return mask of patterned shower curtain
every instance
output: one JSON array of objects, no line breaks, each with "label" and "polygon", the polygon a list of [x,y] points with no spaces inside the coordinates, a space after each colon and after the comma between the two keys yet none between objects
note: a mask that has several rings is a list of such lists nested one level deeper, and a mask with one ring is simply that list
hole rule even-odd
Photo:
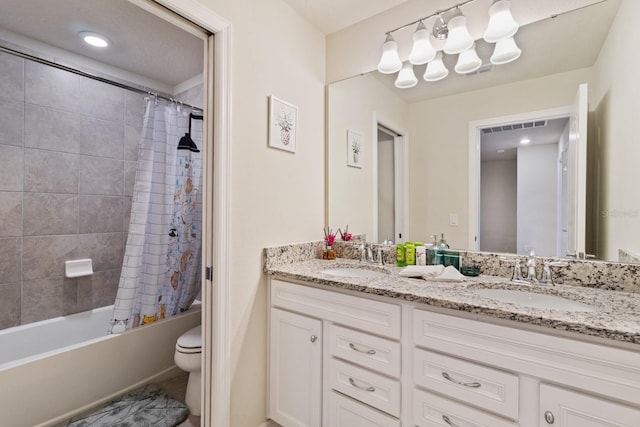
[{"label": "patterned shower curtain", "polygon": [[109,329],[109,333],[116,333],[161,319],[173,316],[188,309],[201,290],[201,242],[202,220],[201,188],[202,162],[201,152],[190,150],[177,149],[180,138],[187,133],[191,120],[191,138],[198,147],[202,148],[202,120],[190,119],[191,109],[156,99],[147,99],[138,157],[129,230],[120,280]]}]

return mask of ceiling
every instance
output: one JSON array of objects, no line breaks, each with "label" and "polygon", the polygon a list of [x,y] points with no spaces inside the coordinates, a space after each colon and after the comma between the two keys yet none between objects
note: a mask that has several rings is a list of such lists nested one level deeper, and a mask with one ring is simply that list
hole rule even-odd
[{"label": "ceiling", "polygon": [[285,0],[291,7],[304,17],[325,34],[331,34],[370,17],[378,14],[408,1],[409,0]]},{"label": "ceiling", "polygon": [[520,145],[520,141],[525,137],[531,141],[525,146],[529,146],[558,143],[569,119],[567,117],[557,119],[545,120],[543,124],[536,124],[534,128],[533,122],[522,123],[522,129],[503,130],[495,132],[481,134],[481,161],[489,161],[513,159],[517,158],[517,149]]},{"label": "ceiling", "polygon": [[[201,74],[203,70],[204,47],[203,40],[134,5],[126,0],[0,0],[0,28],[45,44],[101,62],[131,73],[149,78],[168,86],[173,87]],[[106,49],[93,48],[85,44],[78,36],[79,31],[93,31],[105,36],[113,43]]]}]

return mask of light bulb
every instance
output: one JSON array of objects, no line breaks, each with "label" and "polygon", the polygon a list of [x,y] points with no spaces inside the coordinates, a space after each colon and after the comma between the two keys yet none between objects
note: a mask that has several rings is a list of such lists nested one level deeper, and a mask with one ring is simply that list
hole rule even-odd
[{"label": "light bulb", "polygon": [[110,44],[107,38],[99,34],[93,32],[83,31],[78,34],[80,38],[82,38],[84,42],[92,46],[102,48],[106,47]]},{"label": "light bulb", "polygon": [[457,54],[470,48],[474,44],[474,40],[471,36],[466,26],[466,17],[460,12],[449,21],[448,26],[449,31],[447,40],[443,49],[446,54]]},{"label": "light bulb", "polygon": [[475,43],[470,48],[459,54],[458,60],[454,68],[457,73],[462,74],[467,74],[476,71],[480,68],[482,64],[482,60],[479,58],[475,49]]},{"label": "light bulb", "polygon": [[513,37],[498,41],[495,46],[494,51],[490,59],[490,62],[495,65],[499,65],[508,63],[513,61],[519,58],[521,54],[521,49],[517,45]]},{"label": "light bulb", "polygon": [[395,86],[402,89],[410,88],[416,86],[417,82],[417,79],[415,75],[413,69],[413,65],[407,61],[403,66],[399,73],[395,82]]},{"label": "light bulb", "polygon": [[438,81],[443,79],[448,76],[449,71],[445,66],[442,59],[442,52],[438,51],[435,58],[428,63],[424,74],[423,79],[428,82],[433,82]]},{"label": "light bulb", "polygon": [[415,65],[419,65],[424,64],[430,61],[435,57],[436,53],[430,42],[430,34],[422,21],[421,21],[413,35],[413,46],[409,58],[409,62]]},{"label": "light bulb", "polygon": [[517,32],[519,25],[514,19],[510,11],[510,0],[496,0],[489,9],[490,20],[484,35],[484,40],[488,42],[493,43],[512,37]]},{"label": "light bulb", "polygon": [[402,63],[399,57],[398,52],[398,48],[397,44],[390,33],[386,38],[385,42],[383,46],[383,52],[379,63],[377,68],[380,73],[387,74],[391,74],[399,71],[402,67]]}]

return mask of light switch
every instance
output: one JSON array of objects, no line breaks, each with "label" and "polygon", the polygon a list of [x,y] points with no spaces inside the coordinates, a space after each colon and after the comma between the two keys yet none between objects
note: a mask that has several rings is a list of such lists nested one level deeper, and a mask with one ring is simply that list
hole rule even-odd
[{"label": "light switch", "polygon": [[456,213],[450,213],[450,217],[449,224],[451,226],[458,226],[458,214]]}]

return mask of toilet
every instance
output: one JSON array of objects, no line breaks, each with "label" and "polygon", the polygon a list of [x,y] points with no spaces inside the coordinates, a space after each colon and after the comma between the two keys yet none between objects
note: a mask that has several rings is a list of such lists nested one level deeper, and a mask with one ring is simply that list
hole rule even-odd
[{"label": "toilet", "polygon": [[201,404],[200,400],[201,390],[201,355],[202,349],[201,326],[200,325],[189,330],[180,336],[177,341],[174,359],[176,366],[189,373],[187,388],[185,398],[185,402],[192,416],[201,416]]}]

